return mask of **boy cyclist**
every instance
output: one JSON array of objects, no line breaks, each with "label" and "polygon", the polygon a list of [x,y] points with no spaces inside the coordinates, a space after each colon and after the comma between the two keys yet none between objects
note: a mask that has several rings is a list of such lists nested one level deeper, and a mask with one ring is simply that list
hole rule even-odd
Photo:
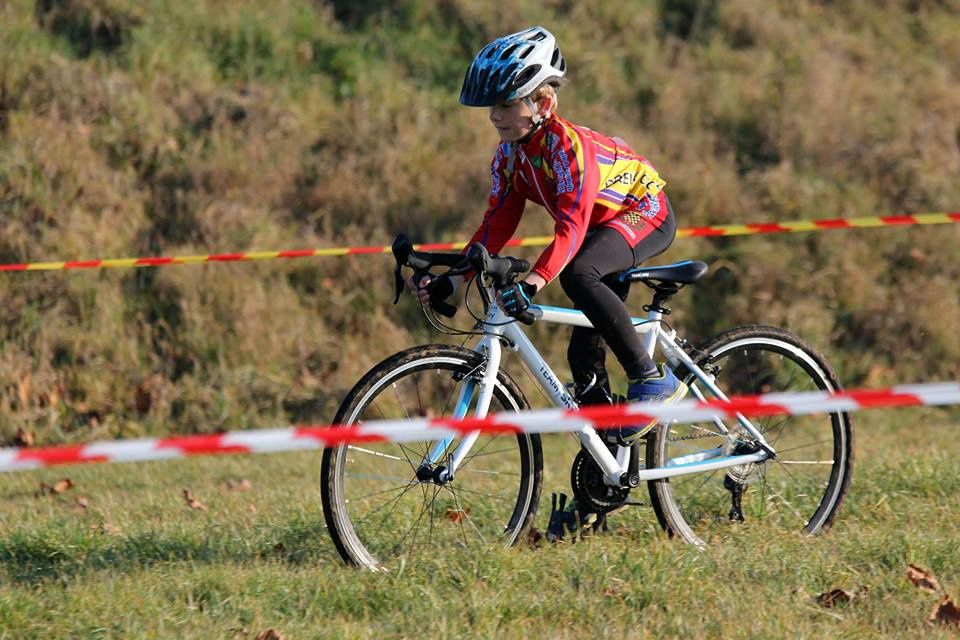
[{"label": "boy cyclist", "polygon": [[[498,253],[516,230],[528,199],[544,207],[554,220],[554,238],[524,279],[500,291],[499,302],[507,313],[514,316],[527,309],[536,294],[555,279],[596,329],[574,328],[568,350],[568,360],[582,405],[608,401],[610,388],[605,366],[605,342],[623,367],[629,381],[627,397],[630,401],[672,402],[684,396],[687,387],[668,369],[656,365],[646,352],[624,304],[629,286],[612,276],[666,250],[674,238],[676,228],[672,209],[663,188],[665,184],[653,166],[624,142],[571,123],[556,114],[557,90],[567,68],[553,35],[540,26],[498,38],[480,50],[467,70],[459,101],[466,106],[490,108],[490,119],[501,139],[491,166],[492,185],[486,212],[470,243],[481,242],[491,253]],[[435,298],[451,295],[455,286],[448,280],[426,278],[417,284],[421,302],[428,302],[430,288]],[[656,421],[605,432],[607,439],[631,444],[654,426]]]}]

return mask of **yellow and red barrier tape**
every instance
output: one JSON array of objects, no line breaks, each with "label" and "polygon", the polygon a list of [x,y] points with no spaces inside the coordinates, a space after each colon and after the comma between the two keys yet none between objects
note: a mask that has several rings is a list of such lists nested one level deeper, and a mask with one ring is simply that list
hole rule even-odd
[{"label": "yellow and red barrier tape", "polygon": [[[0,264],[0,271],[41,271],[78,269],[149,267],[209,263],[237,262],[282,259],[390,253],[390,246],[360,246],[314,249],[247,252],[169,257],[149,257],[68,261]],[[678,230],[677,237],[721,237],[747,235],[817,231],[821,230],[960,223],[960,212],[940,212],[932,213],[835,219],[807,220],[737,225],[720,225],[682,228]],[[507,247],[544,246],[553,240],[553,236],[532,236],[523,238],[516,238],[507,243]],[[414,246],[419,250],[428,251],[460,250],[465,246],[465,242],[419,244]]]}]

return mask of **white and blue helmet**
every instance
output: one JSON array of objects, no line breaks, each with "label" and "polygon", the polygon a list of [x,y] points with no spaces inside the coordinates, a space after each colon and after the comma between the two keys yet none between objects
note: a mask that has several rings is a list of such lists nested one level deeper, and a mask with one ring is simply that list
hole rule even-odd
[{"label": "white and blue helmet", "polygon": [[566,64],[554,37],[548,30],[538,26],[498,38],[486,46],[477,54],[466,73],[459,101],[466,106],[490,106],[527,97],[543,84],[563,78],[566,71]]}]

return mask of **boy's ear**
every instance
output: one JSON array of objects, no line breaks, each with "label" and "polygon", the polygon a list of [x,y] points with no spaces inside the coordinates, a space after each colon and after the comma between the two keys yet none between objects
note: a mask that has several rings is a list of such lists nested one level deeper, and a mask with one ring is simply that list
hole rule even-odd
[{"label": "boy's ear", "polygon": [[539,115],[545,117],[552,113],[556,106],[557,101],[555,95],[546,95],[537,103]]}]

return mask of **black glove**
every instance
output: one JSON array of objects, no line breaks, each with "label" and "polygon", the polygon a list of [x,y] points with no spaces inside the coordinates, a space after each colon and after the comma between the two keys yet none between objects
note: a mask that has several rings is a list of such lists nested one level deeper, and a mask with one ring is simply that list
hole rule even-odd
[{"label": "black glove", "polygon": [[499,297],[502,306],[505,312],[512,317],[517,317],[528,309],[537,290],[534,285],[526,282],[514,283],[500,290]]},{"label": "black glove", "polygon": [[455,287],[451,278],[445,275],[432,277],[426,287],[429,292],[429,298],[431,307],[445,316],[452,317],[456,312],[456,307],[444,301],[452,295],[455,291]]}]

